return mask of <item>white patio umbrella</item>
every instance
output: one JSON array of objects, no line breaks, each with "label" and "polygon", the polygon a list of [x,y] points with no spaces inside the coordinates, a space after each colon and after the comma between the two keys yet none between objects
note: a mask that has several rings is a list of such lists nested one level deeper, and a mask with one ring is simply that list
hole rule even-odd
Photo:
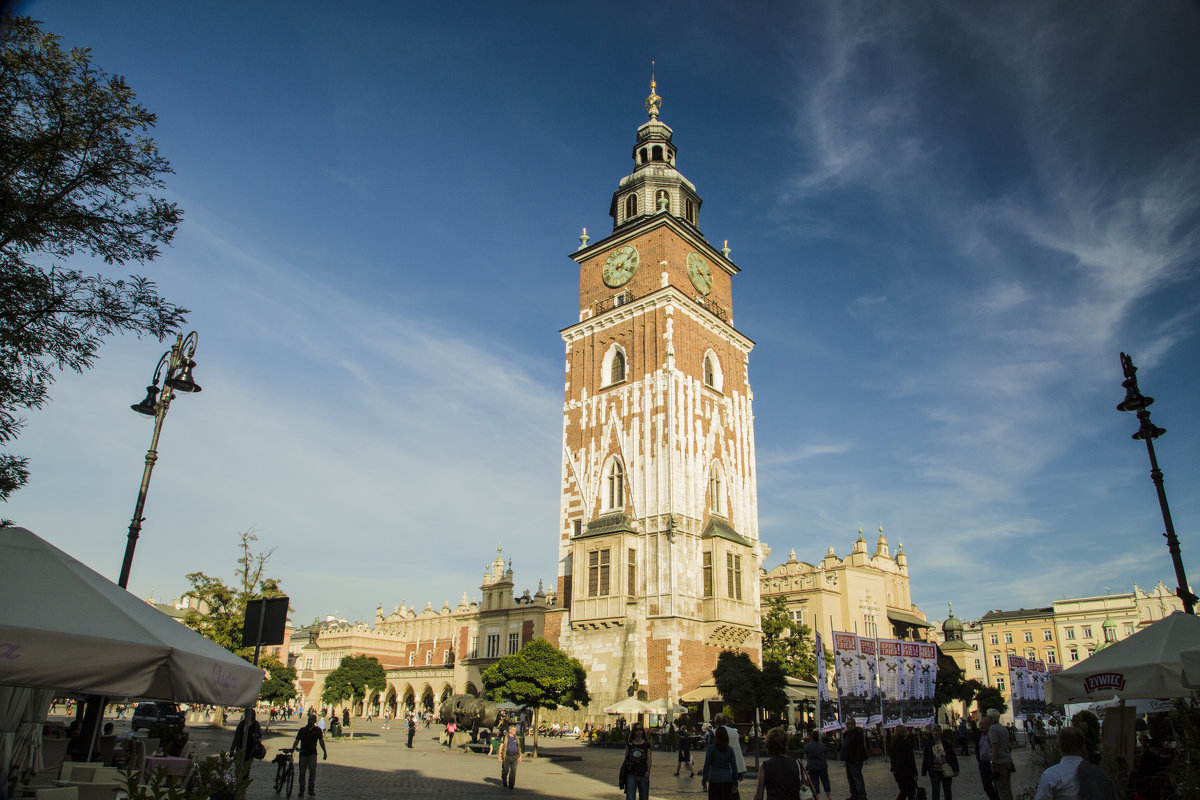
[{"label": "white patio umbrella", "polygon": [[653,710],[648,702],[639,700],[633,697],[628,697],[620,701],[603,709],[604,713],[608,714],[619,715],[653,713]]},{"label": "white patio umbrella", "polygon": [[262,671],[147,604],[82,563],[23,528],[0,529],[0,641],[4,648],[0,666],[0,685],[78,692],[89,694],[246,707],[255,702],[264,676]]},{"label": "white patio umbrella", "polygon": [[1183,682],[1186,687],[1196,689],[1200,689],[1200,646],[1192,649],[1181,652],[1181,663],[1183,671]]},{"label": "white patio umbrella", "polygon": [[649,701],[648,705],[651,713],[661,716],[676,716],[687,712],[687,708],[679,704],[671,702],[669,699],[664,697],[653,701]]},{"label": "white patio umbrella", "polygon": [[1046,701],[1057,704],[1114,698],[1126,699],[1189,697],[1194,691],[1184,684],[1181,652],[1200,646],[1200,617],[1177,612],[1123,640],[1110,645],[1074,667],[1049,677],[1045,685]]}]

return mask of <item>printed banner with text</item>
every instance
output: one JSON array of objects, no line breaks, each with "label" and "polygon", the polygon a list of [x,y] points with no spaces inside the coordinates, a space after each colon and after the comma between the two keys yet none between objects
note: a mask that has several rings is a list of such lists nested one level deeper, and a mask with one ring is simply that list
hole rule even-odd
[{"label": "printed banner with text", "polygon": [[818,725],[822,733],[826,733],[841,730],[843,726],[838,720],[830,695],[823,640],[821,634],[818,630],[815,634],[815,648],[818,692],[817,705],[817,711]]},{"label": "printed banner with text", "polygon": [[868,673],[859,649],[859,638],[857,634],[833,631],[835,650],[835,682],[838,689],[839,701],[839,717],[843,724],[848,717],[853,716],[860,725],[865,725],[871,714],[871,695],[867,687]]}]

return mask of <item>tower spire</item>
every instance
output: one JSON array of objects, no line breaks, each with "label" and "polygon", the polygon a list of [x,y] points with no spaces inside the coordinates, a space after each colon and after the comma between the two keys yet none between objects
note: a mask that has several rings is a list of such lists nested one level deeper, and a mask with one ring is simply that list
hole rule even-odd
[{"label": "tower spire", "polygon": [[657,120],[662,99],[656,92],[656,83],[654,69],[655,62],[652,59],[652,74],[650,84],[650,93],[645,102],[645,106],[648,111],[651,120]]}]

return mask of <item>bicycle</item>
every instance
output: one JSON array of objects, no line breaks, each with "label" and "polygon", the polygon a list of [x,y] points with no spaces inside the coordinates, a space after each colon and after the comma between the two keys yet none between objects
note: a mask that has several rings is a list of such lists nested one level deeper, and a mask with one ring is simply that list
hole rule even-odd
[{"label": "bicycle", "polygon": [[274,787],[275,793],[279,794],[286,786],[286,797],[290,798],[293,790],[294,778],[294,748],[282,748],[274,760],[277,766]]}]

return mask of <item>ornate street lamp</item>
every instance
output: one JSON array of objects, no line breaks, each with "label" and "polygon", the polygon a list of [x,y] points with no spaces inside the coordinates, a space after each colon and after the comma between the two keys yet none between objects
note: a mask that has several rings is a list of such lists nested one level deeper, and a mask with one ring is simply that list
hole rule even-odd
[{"label": "ornate street lamp", "polygon": [[[196,365],[193,358],[197,343],[197,333],[193,331],[185,336],[180,334],[171,349],[160,358],[145,398],[130,408],[140,414],[156,417],[151,444],[145,459],[145,466],[132,520],[129,528],[128,539],[118,585],[122,588],[127,588],[134,552],[144,518],[142,514],[154,465],[157,459],[157,447],[162,425],[175,392],[194,393],[201,391],[201,387],[194,382],[193,371]],[[165,377],[160,397],[159,382],[165,372]]]},{"label": "ornate street lamp", "polygon": [[1148,408],[1154,401],[1152,397],[1143,396],[1139,390],[1136,377],[1137,368],[1133,364],[1130,356],[1122,352],[1120,357],[1125,379],[1121,384],[1126,390],[1126,397],[1116,408],[1121,412],[1135,411],[1140,423],[1139,430],[1131,436],[1145,441],[1151,466],[1151,476],[1156,489],[1165,527],[1164,536],[1167,540],[1178,582],[1176,594],[1181,598],[1186,613],[1193,614],[1198,597],[1190,592],[1181,556],[1179,542],[1175,533],[1165,491],[1162,472],[1158,465],[1152,441],[1167,431],[1151,423]]}]

